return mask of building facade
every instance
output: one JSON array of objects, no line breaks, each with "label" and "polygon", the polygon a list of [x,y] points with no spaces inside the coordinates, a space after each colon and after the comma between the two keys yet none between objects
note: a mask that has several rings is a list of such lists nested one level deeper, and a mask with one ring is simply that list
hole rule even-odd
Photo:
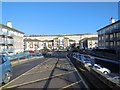
[{"label": "building facade", "polygon": [[116,23],[113,19],[112,22],[108,25],[102,28],[97,31],[98,33],[98,47],[101,49],[109,49],[120,50],[120,20],[116,21]]},{"label": "building facade", "polygon": [[7,23],[7,25],[0,24],[0,53],[4,53],[3,52],[10,54],[14,54],[19,53],[24,51],[24,44],[23,39],[24,33],[16,29],[12,28],[12,24],[9,20]]},{"label": "building facade", "polygon": [[79,43],[80,47],[79,45],[80,49],[93,49],[98,47],[98,37],[96,36],[97,37],[85,38],[80,40]]},{"label": "building facade", "polygon": [[44,48],[53,49],[65,49],[70,46],[70,45],[75,43],[77,47],[78,45],[79,47],[79,40],[83,39],[84,38],[91,37],[95,37],[98,35],[96,34],[62,34],[64,35],[60,34],[62,35],[33,35],[25,36],[24,39],[25,46],[24,50],[39,50]]}]

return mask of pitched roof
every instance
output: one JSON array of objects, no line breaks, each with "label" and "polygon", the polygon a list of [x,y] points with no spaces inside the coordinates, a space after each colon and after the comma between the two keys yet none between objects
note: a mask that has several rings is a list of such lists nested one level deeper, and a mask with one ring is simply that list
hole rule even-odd
[{"label": "pitched roof", "polygon": [[3,28],[10,29],[10,30],[18,32],[22,34],[26,34],[25,33],[14,28],[12,28],[2,24],[0,24],[0,27]]},{"label": "pitched roof", "polygon": [[119,20],[114,23],[108,25],[96,31],[99,32],[101,30],[102,30],[113,25],[117,23],[120,23],[120,20]]}]

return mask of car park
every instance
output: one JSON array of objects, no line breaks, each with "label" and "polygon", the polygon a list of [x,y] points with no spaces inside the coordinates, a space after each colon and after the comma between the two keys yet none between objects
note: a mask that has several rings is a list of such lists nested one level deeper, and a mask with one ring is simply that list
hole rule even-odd
[{"label": "car park", "polygon": [[99,71],[105,74],[107,74],[111,72],[110,70],[98,64],[95,64],[94,59],[95,58],[91,56],[86,54],[80,54],[78,55],[77,53],[77,58],[79,59],[76,59],[83,63],[86,64],[84,65],[92,68],[94,68]]},{"label": "car park", "polygon": [[12,74],[12,69],[11,64],[7,56],[2,54],[0,54],[0,81],[1,85],[3,82],[5,84],[9,82],[11,78]]}]

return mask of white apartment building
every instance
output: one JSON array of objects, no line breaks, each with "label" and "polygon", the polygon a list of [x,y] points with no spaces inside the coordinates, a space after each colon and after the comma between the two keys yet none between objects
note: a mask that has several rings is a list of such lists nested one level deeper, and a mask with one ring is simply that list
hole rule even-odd
[{"label": "white apartment building", "polygon": [[42,49],[46,47],[49,49],[65,49],[71,45],[75,43],[76,46],[79,46],[79,40],[81,40],[81,39],[89,37],[89,38],[92,37],[97,37],[97,34],[62,34],[58,35],[27,35],[24,37],[25,49],[26,50],[38,50]]},{"label": "white apartment building", "polygon": [[0,24],[0,53],[6,52],[6,53],[10,54],[14,54],[19,53],[24,51],[24,44],[23,39],[24,33],[14,28],[12,28],[12,24],[9,20],[7,23],[7,25]]},{"label": "white apartment building", "polygon": [[95,37],[87,38],[85,38],[80,40],[79,43],[80,47],[79,45],[80,49],[93,49],[98,47],[98,36]]},{"label": "white apartment building", "polygon": [[120,50],[120,20],[116,21],[112,18],[110,20],[110,24],[102,28],[97,31],[98,33],[98,47],[101,49],[109,49]]}]

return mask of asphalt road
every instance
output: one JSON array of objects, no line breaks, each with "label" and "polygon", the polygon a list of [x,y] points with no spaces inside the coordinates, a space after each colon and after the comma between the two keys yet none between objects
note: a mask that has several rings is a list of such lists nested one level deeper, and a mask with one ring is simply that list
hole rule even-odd
[{"label": "asphalt road", "polygon": [[81,77],[76,69],[71,63],[68,59],[64,58],[52,58],[46,59],[48,58],[42,58],[37,60],[31,61],[27,63],[22,64],[14,67],[13,69],[14,73],[13,71],[14,77],[13,75],[13,80],[7,84],[3,86],[3,90],[5,88],[12,88],[12,90],[15,90],[19,88],[44,88],[46,90],[49,88],[56,88],[61,90],[66,89],[71,89],[77,88],[86,89],[87,87],[87,86]]},{"label": "asphalt road", "polygon": [[38,59],[32,60],[31,61],[21,64],[17,65],[11,68],[13,69],[12,72],[13,70],[13,75],[11,79],[12,80],[24,73],[32,68],[46,60],[48,59],[46,58],[42,58]]}]

